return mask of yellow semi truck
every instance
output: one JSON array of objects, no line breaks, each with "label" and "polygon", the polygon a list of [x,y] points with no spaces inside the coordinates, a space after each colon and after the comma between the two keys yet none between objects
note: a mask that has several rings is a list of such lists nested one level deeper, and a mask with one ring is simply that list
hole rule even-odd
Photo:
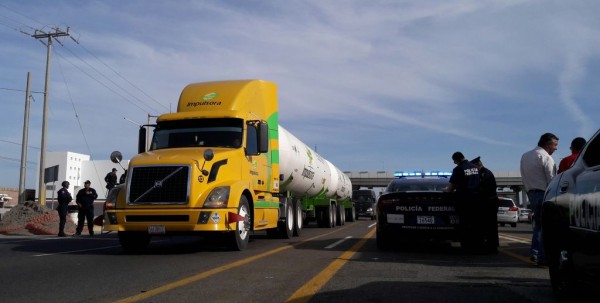
[{"label": "yellow semi truck", "polygon": [[[149,148],[146,147],[147,125],[140,128],[138,148],[139,153],[130,160],[125,183],[112,190],[106,200],[104,218],[104,231],[117,231],[121,245],[126,250],[141,250],[147,247],[153,235],[201,234],[211,240],[218,240],[233,250],[245,250],[251,231],[265,230],[269,236],[288,238],[300,235],[304,225],[314,219],[321,227],[333,227],[355,218],[350,198],[352,186],[346,175],[279,125],[277,88],[275,83],[262,80],[235,80],[189,84],[182,91],[176,113],[163,114],[157,118]],[[119,152],[110,156],[115,163],[122,159]]]}]

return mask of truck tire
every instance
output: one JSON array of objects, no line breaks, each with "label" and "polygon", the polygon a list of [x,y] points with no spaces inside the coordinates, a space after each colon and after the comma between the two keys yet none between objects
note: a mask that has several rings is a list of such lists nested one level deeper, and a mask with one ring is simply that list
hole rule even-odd
[{"label": "truck tire", "polygon": [[301,200],[297,199],[294,199],[293,202],[294,215],[293,218],[294,227],[293,232],[293,236],[297,236],[297,237],[301,236],[304,221]]},{"label": "truck tire", "polygon": [[376,230],[376,242],[378,249],[383,250],[389,250],[391,247],[391,241],[387,235],[382,231],[378,228]]},{"label": "truck tire", "polygon": [[344,220],[344,214],[345,214],[344,210],[343,205],[337,205],[335,213],[336,215],[336,225],[340,226],[344,225],[345,221]]},{"label": "truck tire", "polygon": [[346,215],[345,213],[348,222],[354,222],[355,220],[355,211],[354,207],[349,208],[345,209]]},{"label": "truck tire", "polygon": [[329,228],[334,228],[337,224],[337,217],[336,213],[337,213],[336,209],[337,209],[336,205],[332,204],[331,204],[329,208],[329,216],[330,220]]},{"label": "truck tire", "polygon": [[[249,233],[251,222],[249,221],[246,222],[240,221],[235,223],[234,231],[230,232],[226,235],[226,242],[228,247],[232,250],[236,250],[240,251],[244,250],[247,246],[249,239]],[[243,216],[249,216],[249,204],[247,198],[243,195],[242,195],[239,202],[238,211],[238,215]]]},{"label": "truck tire", "polygon": [[288,239],[292,238],[294,230],[294,226],[295,214],[293,203],[290,198],[286,202],[285,211],[286,215],[283,221],[279,220],[278,225],[279,236],[283,239]]},{"label": "truck tire", "polygon": [[146,249],[150,242],[151,237],[148,233],[144,232],[133,232],[119,231],[118,234],[119,241],[124,251],[128,253],[137,253],[142,251]]},{"label": "truck tire", "polygon": [[322,228],[325,227],[326,227],[326,221],[327,223],[326,216],[326,208],[322,207],[316,207],[315,210],[316,219],[318,227]]}]

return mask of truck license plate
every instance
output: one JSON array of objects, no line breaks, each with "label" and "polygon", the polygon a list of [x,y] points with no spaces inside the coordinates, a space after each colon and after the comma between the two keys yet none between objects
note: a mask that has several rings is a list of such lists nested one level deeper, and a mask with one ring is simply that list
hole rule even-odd
[{"label": "truck license plate", "polygon": [[165,226],[163,225],[152,225],[148,226],[148,233],[151,234],[165,234],[166,232]]},{"label": "truck license plate", "polygon": [[435,221],[434,216],[417,216],[417,224],[435,224]]}]

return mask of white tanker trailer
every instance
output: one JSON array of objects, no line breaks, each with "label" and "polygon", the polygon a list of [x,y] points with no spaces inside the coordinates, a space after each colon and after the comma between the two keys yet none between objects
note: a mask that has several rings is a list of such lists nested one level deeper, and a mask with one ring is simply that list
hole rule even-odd
[{"label": "white tanker trailer", "polygon": [[349,178],[336,167],[279,125],[279,147],[281,183],[281,190],[290,192],[293,197],[301,200],[303,213],[304,224],[315,219],[320,227],[331,227],[344,224],[345,220],[353,221],[354,213],[350,199],[352,186]]}]

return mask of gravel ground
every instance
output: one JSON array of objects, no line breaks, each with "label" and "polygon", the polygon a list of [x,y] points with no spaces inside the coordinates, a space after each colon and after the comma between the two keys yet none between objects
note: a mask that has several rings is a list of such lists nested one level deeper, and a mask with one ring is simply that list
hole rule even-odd
[{"label": "gravel ground", "polygon": [[[25,235],[49,235],[58,234],[59,219],[57,211],[44,206],[41,206],[32,201],[27,201],[23,204],[19,204],[14,206],[2,216],[0,223],[0,234]],[[76,224],[67,215],[67,222],[65,226],[65,233],[70,234],[75,233]]]}]

